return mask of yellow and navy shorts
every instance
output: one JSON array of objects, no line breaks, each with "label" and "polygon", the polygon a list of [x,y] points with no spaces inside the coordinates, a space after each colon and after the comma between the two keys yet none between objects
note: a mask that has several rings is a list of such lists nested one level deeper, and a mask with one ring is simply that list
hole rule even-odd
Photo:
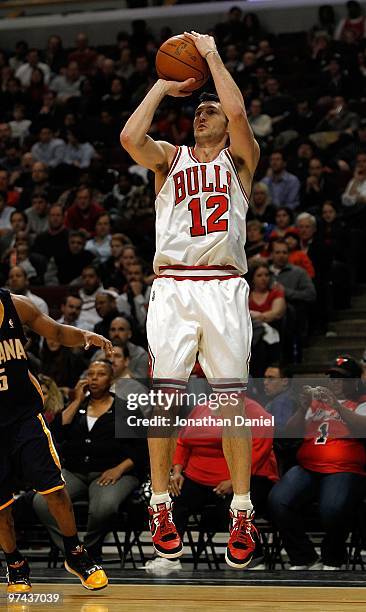
[{"label": "yellow and navy shorts", "polygon": [[42,414],[36,414],[22,421],[18,421],[8,427],[0,428],[0,510],[4,509],[14,501],[13,496],[16,478],[20,476],[22,482],[29,484],[33,489],[41,494],[47,494],[63,488],[65,484],[61,471],[60,462],[51,433]]}]

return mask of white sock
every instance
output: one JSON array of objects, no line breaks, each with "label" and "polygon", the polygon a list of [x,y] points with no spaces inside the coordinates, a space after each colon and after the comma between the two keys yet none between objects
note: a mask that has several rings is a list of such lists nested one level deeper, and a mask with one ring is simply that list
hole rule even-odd
[{"label": "white sock", "polygon": [[150,501],[150,506],[152,506],[163,503],[170,502],[171,502],[171,498],[167,490],[166,492],[158,493],[154,493],[153,491]]},{"label": "white sock", "polygon": [[234,494],[233,497],[231,504],[231,509],[240,510],[240,511],[244,510],[248,510],[252,511],[253,510],[253,506],[251,502],[250,496],[250,492],[246,494],[242,494],[240,495]]}]

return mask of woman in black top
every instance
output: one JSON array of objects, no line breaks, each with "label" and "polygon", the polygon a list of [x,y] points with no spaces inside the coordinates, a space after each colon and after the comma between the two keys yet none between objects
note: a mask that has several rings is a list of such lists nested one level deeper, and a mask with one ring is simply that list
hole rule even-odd
[{"label": "woman in black top", "polygon": [[[72,501],[89,500],[87,528],[84,540],[85,545],[92,556],[97,559],[101,558],[103,540],[108,532],[120,506],[139,484],[136,465],[141,461],[141,444],[136,444],[137,440],[127,440],[115,437],[115,416],[122,417],[127,414],[124,402],[109,392],[113,374],[111,363],[103,361],[95,361],[89,366],[86,379],[80,380],[75,389],[75,398],[64,411],[56,416],[52,424],[52,431],[60,445],[64,468],[62,472]],[[54,543],[63,551],[63,543],[55,521],[49,513],[42,496],[37,494],[34,499],[34,508],[38,516],[48,529]]]}]

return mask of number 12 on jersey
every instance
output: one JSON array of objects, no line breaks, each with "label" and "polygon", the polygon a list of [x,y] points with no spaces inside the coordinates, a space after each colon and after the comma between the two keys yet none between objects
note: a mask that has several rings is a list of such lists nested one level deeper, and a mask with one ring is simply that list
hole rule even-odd
[{"label": "number 12 on jersey", "polygon": [[190,229],[190,233],[192,237],[202,236],[216,232],[228,232],[228,220],[220,218],[228,211],[229,204],[227,196],[222,194],[210,196],[206,201],[205,205],[206,209],[213,209],[206,222],[206,228],[202,221],[202,207],[201,199],[197,197],[189,201],[188,208],[191,214],[192,222]]}]

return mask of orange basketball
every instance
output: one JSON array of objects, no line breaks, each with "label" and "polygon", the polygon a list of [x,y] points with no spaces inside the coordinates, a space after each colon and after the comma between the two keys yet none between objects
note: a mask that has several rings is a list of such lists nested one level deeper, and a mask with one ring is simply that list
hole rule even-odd
[{"label": "orange basketball", "polygon": [[207,62],[200,54],[193,43],[183,35],[178,35],[170,38],[162,44],[157,53],[156,58],[156,69],[159,77],[166,80],[183,81],[189,78],[195,77],[196,81],[187,91],[193,91],[202,87],[209,77],[209,70]]}]

